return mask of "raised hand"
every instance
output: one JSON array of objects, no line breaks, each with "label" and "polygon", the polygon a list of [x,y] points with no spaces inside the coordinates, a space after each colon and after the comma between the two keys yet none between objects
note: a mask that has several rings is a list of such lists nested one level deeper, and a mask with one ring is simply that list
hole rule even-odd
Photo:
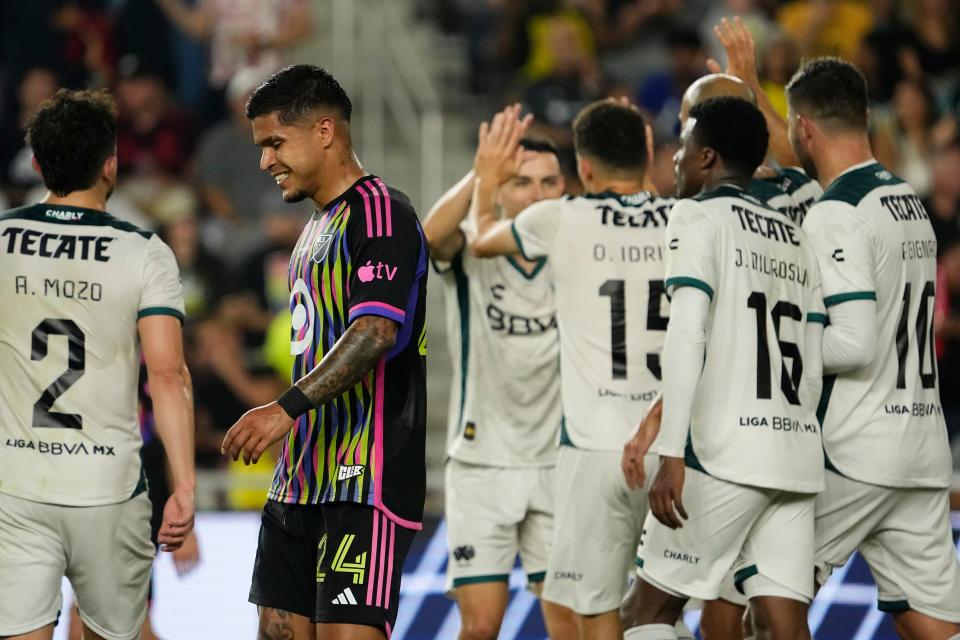
[{"label": "raised hand", "polygon": [[[756,63],[756,47],[754,39],[739,17],[735,17],[732,22],[726,18],[722,19],[720,23],[714,27],[714,33],[724,48],[727,55],[727,67],[725,72],[738,78],[752,87],[760,86]],[[721,67],[716,60],[711,59],[706,63],[711,72],[718,73],[722,71]]]},{"label": "raised hand", "polygon": [[490,123],[485,122],[481,124],[478,137],[478,146],[475,158],[474,167],[477,177],[482,180],[488,180],[497,185],[503,184],[516,175],[523,160],[523,150],[519,143],[532,120],[532,116],[528,115],[521,120],[519,116],[521,109],[520,104],[513,104],[496,114]]}]

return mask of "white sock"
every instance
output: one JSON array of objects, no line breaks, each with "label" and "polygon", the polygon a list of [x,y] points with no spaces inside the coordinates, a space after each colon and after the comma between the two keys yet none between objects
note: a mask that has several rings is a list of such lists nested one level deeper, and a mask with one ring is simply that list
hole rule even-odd
[{"label": "white sock", "polygon": [[683,620],[679,620],[675,626],[675,630],[676,636],[679,640],[696,640],[695,636]]},{"label": "white sock", "polygon": [[624,636],[624,640],[678,640],[674,625],[660,624],[652,624],[638,627],[634,627],[625,631]]}]

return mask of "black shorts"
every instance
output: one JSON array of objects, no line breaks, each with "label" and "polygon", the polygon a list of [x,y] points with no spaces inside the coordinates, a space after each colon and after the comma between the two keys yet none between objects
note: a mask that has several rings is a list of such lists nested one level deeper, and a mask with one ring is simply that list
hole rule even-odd
[{"label": "black shorts", "polygon": [[346,502],[317,505],[297,505],[267,501],[264,506],[249,601],[257,605],[287,611],[307,617],[318,623],[338,623],[370,625],[383,629],[388,638],[397,618],[402,567],[416,531],[398,525],[374,507]]}]

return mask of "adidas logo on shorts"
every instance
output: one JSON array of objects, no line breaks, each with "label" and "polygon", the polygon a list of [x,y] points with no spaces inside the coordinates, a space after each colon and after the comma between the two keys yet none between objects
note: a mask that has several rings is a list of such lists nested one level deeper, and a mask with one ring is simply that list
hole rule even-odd
[{"label": "adidas logo on shorts", "polygon": [[356,605],[358,604],[350,588],[348,587],[335,598],[332,600],[332,604],[347,605]]}]

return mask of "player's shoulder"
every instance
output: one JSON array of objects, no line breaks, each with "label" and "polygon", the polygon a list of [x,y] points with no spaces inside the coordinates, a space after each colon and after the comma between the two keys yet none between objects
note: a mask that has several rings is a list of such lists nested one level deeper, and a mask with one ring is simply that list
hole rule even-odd
[{"label": "player's shoulder", "polygon": [[127,221],[118,218],[105,211],[71,206],[39,203],[20,207],[3,212],[0,216],[0,223],[15,221],[22,221],[68,225],[76,227],[107,227],[121,232],[125,234],[133,234],[143,239],[148,240],[155,236],[154,232],[142,228]]},{"label": "player's shoulder", "polygon": [[836,178],[825,190],[818,203],[838,202],[848,204],[857,208],[865,198],[877,189],[905,184],[904,181],[875,161],[871,161],[848,170]]},{"label": "player's shoulder", "polygon": [[[716,210],[729,211],[732,206],[740,205],[749,206],[754,209],[772,210],[763,198],[759,197],[752,192],[733,185],[725,184],[703,191],[695,196],[680,201],[674,207],[673,215],[677,216],[677,210],[681,202],[696,203],[701,211],[712,211]],[[685,204],[683,208],[688,209],[695,209],[692,204]]]},{"label": "player's shoulder", "polygon": [[344,204],[350,207],[350,221],[353,228],[365,232],[367,237],[388,237],[399,231],[405,233],[414,232],[420,226],[416,211],[409,197],[402,191],[388,184],[378,176],[366,175],[359,179],[344,195],[341,202],[331,203],[330,208],[338,208]]},{"label": "player's shoulder", "polygon": [[670,206],[676,202],[676,198],[669,196],[661,196],[648,191],[643,191],[627,194],[620,194],[610,191],[587,193],[576,195],[567,195],[561,199],[574,206],[587,207],[594,207],[605,204],[612,206],[618,206],[622,208],[644,208],[666,206]]}]

